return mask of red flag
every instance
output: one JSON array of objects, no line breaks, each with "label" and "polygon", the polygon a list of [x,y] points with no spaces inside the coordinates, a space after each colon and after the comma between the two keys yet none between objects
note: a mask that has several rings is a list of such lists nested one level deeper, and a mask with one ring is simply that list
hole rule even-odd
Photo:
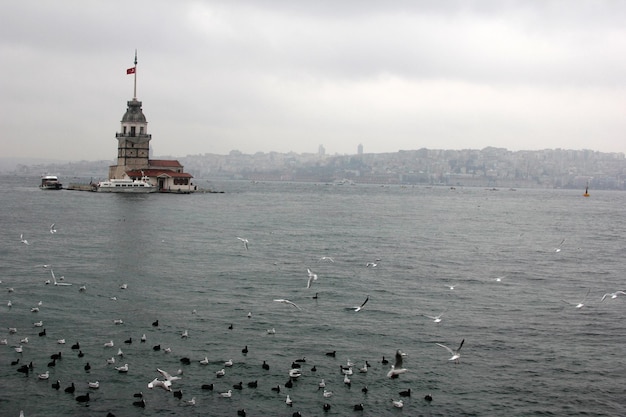
[{"label": "red flag", "polygon": [[136,69],[137,68],[133,67],[128,69],[127,70],[127,75],[130,74],[134,74]]}]

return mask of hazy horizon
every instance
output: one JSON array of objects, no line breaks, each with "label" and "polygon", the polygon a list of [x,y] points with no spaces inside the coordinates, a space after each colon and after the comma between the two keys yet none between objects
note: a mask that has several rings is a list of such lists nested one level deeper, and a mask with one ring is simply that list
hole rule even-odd
[{"label": "hazy horizon", "polygon": [[626,2],[586,0],[529,2],[512,0],[444,1],[344,1],[291,2],[282,0],[194,1],[139,0],[131,2],[97,0],[85,3],[71,0],[7,2],[0,20],[2,85],[2,157],[39,157],[70,161],[115,159],[120,121],[133,94],[134,76],[126,74],[138,49],[137,98],[142,101],[155,155],[227,154],[234,149],[246,154],[277,152],[316,153],[321,144],[329,155],[355,154],[360,143],[366,153],[385,153],[417,149],[480,149],[491,147],[519,150],[565,149],[623,152],[626,127],[626,57]]}]

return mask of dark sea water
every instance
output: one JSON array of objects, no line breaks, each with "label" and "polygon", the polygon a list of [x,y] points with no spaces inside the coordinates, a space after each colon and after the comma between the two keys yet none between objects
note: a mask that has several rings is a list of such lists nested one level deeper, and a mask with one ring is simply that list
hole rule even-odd
[{"label": "dark sea water", "polygon": [[[583,190],[500,190],[273,183],[223,182],[209,184],[224,194],[152,195],[135,196],[71,191],[40,191],[37,178],[3,177],[0,201],[0,337],[9,343],[0,347],[0,416],[18,416],[21,409],[27,416],[190,416],[235,416],[241,408],[250,416],[290,416],[298,410],[304,416],[615,416],[626,415],[625,295],[601,301],[603,294],[625,289],[626,193],[590,190],[591,198],[582,198]],[[183,391],[182,400],[161,389],[148,389],[147,383],[160,376],[156,368],[183,375],[171,388]],[[385,377],[390,366],[380,363],[383,356],[392,361],[397,348],[405,352],[404,366],[409,371],[396,380]],[[285,388],[292,361],[304,358],[301,377]],[[449,353],[435,343],[456,347],[464,339],[460,364],[448,361]],[[354,361],[350,388],[345,384],[339,367]],[[51,269],[72,286],[46,285]],[[391,400],[410,387],[403,409],[394,409]],[[18,366],[32,361],[35,369],[27,376],[17,372]],[[334,395],[325,399],[317,385],[322,378]],[[145,410],[133,405],[137,392],[144,392]],[[307,267],[320,277],[307,290]],[[73,397],[90,392],[90,402],[79,404]],[[62,359],[49,368],[50,355],[61,351]],[[302,310],[272,300],[281,298],[296,302]],[[47,334],[42,337],[33,323],[42,320]],[[361,312],[351,311],[369,296],[369,301]],[[113,368],[126,363],[130,370],[124,375]],[[63,391],[73,382],[77,388],[74,396]],[[21,355],[13,349],[27,336]],[[444,312],[440,324],[427,318]],[[366,374],[358,372],[367,360],[371,366]],[[83,358],[70,346],[78,341]],[[590,291],[583,308],[574,308]],[[87,388],[93,381],[100,381],[100,389]],[[212,383],[214,391],[202,390],[201,385]],[[218,395],[233,388],[231,399]],[[248,251],[237,237],[249,239]],[[48,369],[49,381],[37,378]],[[247,388],[250,381],[258,381],[258,388]],[[242,391],[231,387],[243,381]],[[40,312],[30,312],[41,301]],[[51,386],[60,379],[60,391]],[[294,406],[284,404],[287,394]],[[362,402],[364,411],[352,410]],[[30,245],[19,242],[21,233]],[[225,367],[225,377],[215,377]],[[58,233],[49,233],[54,222]],[[333,408],[324,413],[324,402]],[[114,366],[105,360],[115,356]],[[112,339],[114,348],[103,346]],[[232,358],[234,366],[223,367]],[[280,384],[280,393],[270,390]]]}]

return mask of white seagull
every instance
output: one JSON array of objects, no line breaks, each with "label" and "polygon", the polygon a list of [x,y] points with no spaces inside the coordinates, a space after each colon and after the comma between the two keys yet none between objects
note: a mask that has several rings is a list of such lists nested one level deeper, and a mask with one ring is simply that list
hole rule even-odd
[{"label": "white seagull", "polygon": [[407,372],[407,369],[402,367],[403,365],[403,357],[407,355],[398,349],[396,352],[395,357],[395,361],[394,365],[392,365],[390,370],[387,374],[387,377],[392,378],[396,378],[401,374]]},{"label": "white seagull", "polygon": [[29,245],[29,242],[25,239],[24,238],[22,233],[20,236],[20,240],[23,244],[28,245]]},{"label": "white seagull", "polygon": [[433,320],[434,323],[440,323],[442,320],[442,318],[441,318],[445,312],[445,311],[440,314],[436,316],[434,316],[424,315],[424,316],[429,318]]},{"label": "white seagull", "polygon": [[369,295],[368,295],[363,303],[359,306],[351,308],[353,310],[356,312],[358,312],[362,310],[369,299]]},{"label": "white seagull", "polygon": [[127,373],[129,369],[128,363],[127,365],[126,363],[125,365],[117,367],[114,368],[120,373]]},{"label": "white seagull", "polygon": [[229,391],[220,393],[220,396],[225,398],[229,398],[232,397],[232,390],[227,390]]},{"label": "white seagull", "polygon": [[236,238],[243,242],[246,252],[248,249],[248,243],[249,243],[248,239],[239,237]]},{"label": "white seagull", "polygon": [[626,295],[626,292],[619,290],[618,291],[611,293],[605,293],[601,300],[602,301],[606,300],[604,299],[608,297],[609,297],[613,299],[617,298],[617,297],[619,294]]},{"label": "white seagull", "polygon": [[156,377],[154,380],[149,383],[148,384],[148,388],[151,389],[159,387],[162,388],[167,391],[171,391],[171,382],[166,380],[164,381],[160,380]]},{"label": "white seagull", "polygon": [[554,247],[554,252],[557,253],[561,251],[561,247],[565,240],[566,239],[562,239],[562,240],[559,245],[555,248]]},{"label": "white seagull", "polygon": [[313,273],[310,269],[307,269],[308,275],[307,289],[308,288],[310,288],[313,281],[316,281],[318,278],[317,274]]},{"label": "white seagull", "polygon": [[458,364],[459,362],[460,355],[460,351],[464,343],[464,339],[463,339],[460,344],[458,348],[455,350],[453,350],[447,346],[439,343],[435,343],[439,346],[445,349],[452,355],[448,360],[453,361]]},{"label": "white seagull", "polygon": [[322,256],[320,259],[320,261],[328,261],[332,263],[334,263],[334,259],[331,257],[326,256]]},{"label": "white seagull", "polygon": [[291,305],[295,307],[299,310],[301,310],[301,308],[296,304],[286,299],[274,299],[275,302],[278,302]]},{"label": "white seagull", "polygon": [[[584,303],[586,299],[590,292],[591,288],[589,288],[584,298],[577,304],[574,307],[578,309],[581,308],[585,305]],[[573,305],[574,304],[564,300],[560,300],[562,301],[568,304],[569,304]]]},{"label": "white seagull", "polygon": [[70,286],[73,284],[69,283],[65,283],[57,282],[55,275],[52,269],[50,269],[52,277],[53,277],[53,282],[55,286]]},{"label": "white seagull", "polygon": [[55,229],[55,224],[53,223],[50,227],[50,233],[53,234],[57,232],[56,227]]},{"label": "white seagull", "polygon": [[394,407],[399,408],[403,408],[403,400],[393,400],[392,398],[392,403]]},{"label": "white seagull", "polygon": [[177,376],[173,376],[167,372],[158,368],[157,367],[157,371],[166,379],[164,380],[168,381],[171,386],[171,382],[177,380],[181,379],[181,377]]}]

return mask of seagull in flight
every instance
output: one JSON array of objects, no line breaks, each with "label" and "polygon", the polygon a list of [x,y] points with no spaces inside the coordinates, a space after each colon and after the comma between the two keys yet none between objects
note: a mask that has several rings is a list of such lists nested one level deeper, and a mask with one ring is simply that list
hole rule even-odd
[{"label": "seagull in flight", "polygon": [[[589,294],[591,289],[592,288],[589,288],[584,298],[577,304],[574,307],[578,309],[581,308],[585,305],[584,302]],[[560,300],[568,304],[572,304],[573,306],[573,303],[564,300]]]},{"label": "seagull in flight", "polygon": [[448,359],[451,361],[455,361],[456,365],[457,363],[458,365],[460,356],[460,351],[464,343],[464,339],[463,339],[460,344],[458,348],[455,350],[453,350],[447,346],[439,343],[435,343],[439,346],[442,347],[448,351],[452,356]]},{"label": "seagull in flight", "polygon": [[55,227],[55,223],[53,223],[50,227],[50,233],[53,234],[57,232],[56,228]]},{"label": "seagull in flight", "polygon": [[307,269],[308,275],[307,289],[308,288],[310,288],[313,281],[316,281],[318,278],[317,274],[313,273],[310,269]]},{"label": "seagull in flight", "polygon": [[400,374],[407,372],[407,369],[402,367],[403,365],[403,357],[407,355],[398,349],[396,352],[395,358],[395,362],[391,367],[390,371],[387,373],[387,377],[392,378],[398,378]]},{"label": "seagull in flight", "polygon": [[55,286],[70,286],[73,284],[69,283],[57,282],[55,275],[53,271],[53,269],[50,269],[52,277],[53,277],[53,282]]},{"label": "seagull in flight", "polygon": [[356,312],[358,312],[362,310],[369,299],[369,295],[368,295],[365,300],[360,306],[350,308]]},{"label": "seagull in flight", "polygon": [[25,239],[24,238],[22,233],[20,236],[20,240],[23,244],[28,245],[29,245],[29,242]]},{"label": "seagull in flight", "polygon": [[246,252],[248,249],[248,243],[249,243],[248,239],[239,237],[236,238],[243,242]]},{"label": "seagull in flight", "polygon": [[289,300],[285,299],[274,299],[275,302],[278,302],[291,305],[295,307],[299,310],[301,310],[301,309],[298,305],[294,303]]},{"label": "seagull in flight", "polygon": [[601,300],[602,301],[606,300],[604,299],[608,297],[609,297],[613,299],[617,298],[617,297],[619,294],[626,295],[626,292],[620,290],[612,293],[605,293]]},{"label": "seagull in flight", "polygon": [[559,252],[561,251],[561,247],[565,240],[564,238],[556,248],[554,248],[554,252],[558,253]]},{"label": "seagull in flight", "polygon": [[322,256],[320,259],[320,261],[328,261],[332,263],[334,263],[334,259],[331,257],[326,256]]},{"label": "seagull in flight", "polygon": [[442,318],[441,318],[445,312],[445,311],[440,314],[436,316],[434,316],[424,315],[424,316],[429,318],[433,320],[434,323],[440,323],[442,320]]}]

